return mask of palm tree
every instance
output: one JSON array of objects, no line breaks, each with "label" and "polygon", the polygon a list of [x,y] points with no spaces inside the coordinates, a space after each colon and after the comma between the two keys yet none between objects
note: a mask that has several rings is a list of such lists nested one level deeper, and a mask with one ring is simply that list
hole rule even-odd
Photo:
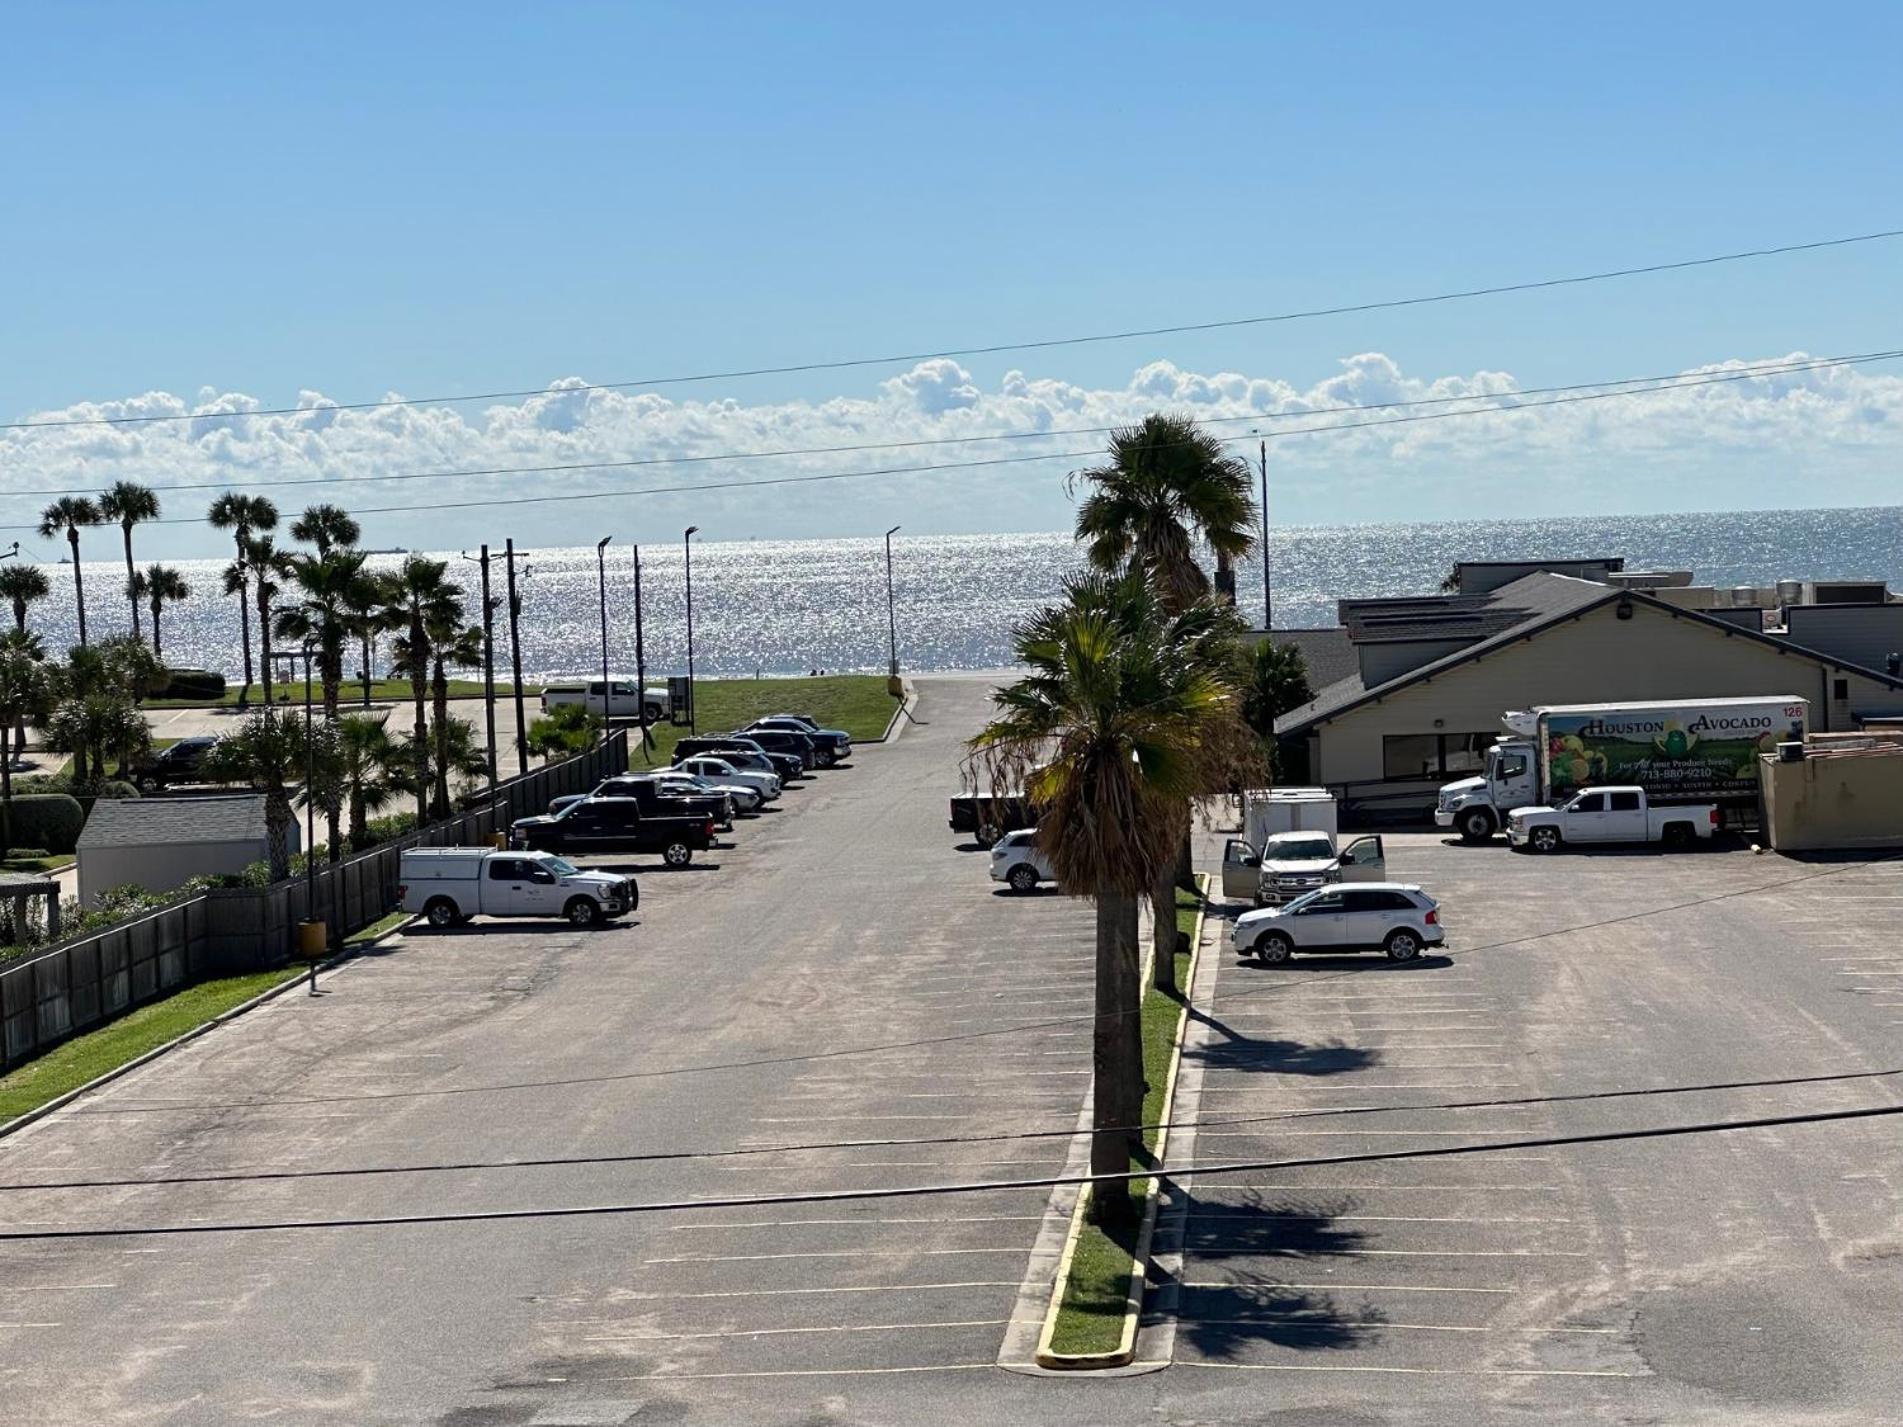
[{"label": "palm tree", "polygon": [[11,602],[17,631],[26,631],[28,606],[50,595],[50,584],[43,570],[37,565],[15,563],[0,568],[0,597]]},{"label": "palm tree", "polygon": [[243,785],[264,794],[269,862],[273,882],[282,880],[290,874],[289,836],[295,819],[289,791],[301,776],[305,763],[304,726],[300,718],[278,718],[269,707],[247,719],[240,729],[221,738],[206,755],[201,768],[209,781]]},{"label": "palm tree", "polygon": [[387,586],[390,614],[395,625],[406,632],[397,642],[397,664],[411,683],[414,717],[410,742],[419,825],[428,822],[431,787],[427,701],[432,658],[432,630],[461,615],[461,589],[446,577],[447,563],[412,554]]},{"label": "palm tree", "polygon": [[344,715],[337,722],[340,780],[347,795],[353,848],[365,845],[368,816],[386,806],[408,786],[400,748],[379,720],[362,715]]},{"label": "palm tree", "polygon": [[267,498],[228,492],[214,499],[206,517],[214,529],[233,531],[238,560],[224,572],[225,593],[237,595],[240,603],[244,677],[239,703],[241,708],[246,704],[253,675],[251,651],[249,598],[247,585],[249,574],[245,559],[245,548],[254,531],[273,529],[279,519],[275,505]]},{"label": "palm tree", "polygon": [[[1108,572],[1140,572],[1169,613],[1179,613],[1208,591],[1211,584],[1193,556],[1198,539],[1214,551],[1219,573],[1253,548],[1257,513],[1248,465],[1186,417],[1153,413],[1136,426],[1112,433],[1108,464],[1076,473],[1071,479],[1094,487],[1077,510],[1076,533],[1093,567]],[[1190,802],[1186,799],[1178,812],[1181,834],[1175,867],[1159,873],[1150,891],[1157,985],[1172,988],[1176,939],[1175,886],[1193,887]],[[1233,604],[1233,581],[1225,582]]]},{"label": "palm tree", "polygon": [[27,722],[45,718],[51,706],[52,684],[36,637],[18,629],[0,637],[0,858],[10,850],[12,789],[11,766],[15,753],[13,738],[16,725],[22,730]]},{"label": "palm tree", "polygon": [[[976,771],[998,790],[1017,785],[1041,808],[1037,843],[1049,859],[1061,890],[1096,903],[1095,1117],[1091,1156],[1092,1175],[1121,1174],[1140,1150],[1143,1086],[1137,941],[1137,900],[1172,861],[1180,830],[1179,807],[1252,736],[1239,721],[1235,690],[1214,672],[1236,627],[1234,614],[1205,598],[1174,617],[1161,610],[1140,577],[1091,574],[1066,585],[1067,603],[1042,611],[1015,631],[1016,655],[1031,672],[993,695],[998,713],[970,743]],[[1092,1195],[1098,1221],[1128,1219],[1129,1195]]]},{"label": "palm tree", "polygon": [[364,570],[351,590],[345,622],[349,635],[360,641],[364,708],[368,708],[372,701],[375,643],[379,636],[400,627],[400,621],[390,608],[397,600],[395,577],[386,572]]},{"label": "palm tree", "polygon": [[[451,723],[448,710],[447,667],[452,664],[462,667],[478,667],[482,662],[483,641],[481,627],[462,625],[463,611],[458,603],[453,613],[445,612],[446,616],[432,632],[432,693],[435,739],[435,810],[439,818],[447,818],[452,810],[448,777],[452,770],[467,772],[467,767],[457,768],[453,758]],[[480,766],[486,771],[486,759]]]},{"label": "palm tree", "polygon": [[87,642],[87,634],[79,544],[79,532],[82,527],[99,524],[100,518],[99,509],[89,497],[61,496],[43,510],[38,529],[42,538],[51,538],[64,531],[69,543],[76,598],[78,641],[83,647]]},{"label": "palm tree", "polygon": [[323,503],[308,507],[290,527],[292,538],[315,546],[320,555],[328,555],[333,549],[355,547],[361,533],[358,522],[344,509],[333,504]]},{"label": "palm tree", "polygon": [[[278,612],[273,629],[277,637],[298,640],[315,640],[326,722],[335,723],[338,713],[344,641],[348,633],[351,606],[363,577],[364,554],[346,549],[335,549],[320,556],[297,554],[288,557],[290,570],[305,597],[301,603]],[[341,800],[334,795],[324,802],[328,827],[328,844],[334,861],[341,846]]]},{"label": "palm tree", "polygon": [[73,648],[65,665],[51,669],[53,705],[45,724],[47,748],[73,755],[72,784],[85,787],[104,776],[109,752],[115,755],[122,772],[150,747],[150,729],[137,702],[165,681],[167,671],[141,641],[125,636]]},{"label": "palm tree", "polygon": [[161,611],[166,604],[179,602],[189,597],[191,589],[177,569],[154,562],[143,572],[135,576],[136,594],[148,601],[152,627],[152,650],[155,655],[162,654],[161,625]]},{"label": "palm tree", "polygon": [[103,522],[119,524],[122,528],[129,600],[132,614],[132,631],[135,638],[141,637],[139,597],[132,589],[137,579],[133,555],[133,528],[137,523],[157,519],[160,513],[160,499],[152,489],[132,481],[122,480],[116,482],[98,498],[97,507]]},{"label": "palm tree", "polygon": [[258,618],[261,686],[265,704],[270,707],[273,698],[272,643],[272,601],[281,588],[281,581],[291,575],[291,555],[278,550],[272,537],[266,534],[252,537],[243,542],[241,559],[249,580]]}]

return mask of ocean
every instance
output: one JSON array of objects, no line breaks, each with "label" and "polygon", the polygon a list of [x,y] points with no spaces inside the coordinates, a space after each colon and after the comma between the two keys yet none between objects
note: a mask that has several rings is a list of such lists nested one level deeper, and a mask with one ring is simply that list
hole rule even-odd
[{"label": "ocean", "polygon": [[[1629,569],[1691,569],[1701,585],[1762,584],[1782,578],[1885,578],[1903,586],[1903,508],[1880,507],[1522,520],[1294,527],[1273,531],[1269,548],[1277,627],[1333,625],[1336,599],[1432,592],[1455,560],[1623,555]],[[889,643],[883,542],[876,538],[696,543],[692,564],[696,670],[709,676],[884,670]],[[1063,576],[1081,567],[1078,550],[1067,532],[901,537],[893,546],[893,601],[901,665],[911,671],[990,668],[1011,664],[1013,623],[1056,597]],[[591,547],[539,549],[518,560],[523,672],[533,678],[573,676],[601,667],[596,551]],[[240,670],[237,601],[220,593],[221,559],[174,562],[194,592],[163,615],[164,653],[174,666]],[[650,678],[685,671],[683,549],[672,541],[643,548],[643,621]],[[632,551],[618,542],[607,548],[609,663],[619,672],[635,666]],[[129,628],[122,562],[85,560],[89,631],[95,638]],[[47,566],[54,592],[29,617],[52,649],[76,638],[70,566]],[[1261,614],[1261,564],[1252,560],[1238,571],[1240,606],[1253,621]],[[479,567],[444,551],[465,590],[473,621],[479,607]],[[506,606],[497,613],[498,678],[508,675]],[[116,529],[86,536],[88,556],[118,543]],[[493,593],[502,595],[505,572],[498,554],[492,564]],[[401,557],[385,554],[373,566],[396,566]]]}]

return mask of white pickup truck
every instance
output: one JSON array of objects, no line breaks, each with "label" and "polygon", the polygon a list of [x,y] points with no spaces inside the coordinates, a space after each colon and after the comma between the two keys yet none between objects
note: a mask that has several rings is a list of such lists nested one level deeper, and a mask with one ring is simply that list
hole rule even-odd
[{"label": "white pickup truck", "polygon": [[1372,835],[1355,838],[1339,849],[1332,833],[1321,830],[1281,832],[1269,835],[1258,849],[1245,838],[1227,839],[1223,855],[1223,896],[1252,902],[1257,908],[1285,903],[1331,882],[1382,881],[1387,876],[1381,837]]},{"label": "white pickup truck", "polygon": [[1644,789],[1634,786],[1609,786],[1584,789],[1557,807],[1534,806],[1517,808],[1508,813],[1506,832],[1510,846],[1548,854],[1568,843],[1658,843],[1681,848],[1712,837],[1721,820],[1717,804],[1652,806]]},{"label": "white pickup truck", "polygon": [[[550,684],[541,693],[541,705],[545,713],[562,704],[582,704],[591,714],[610,719],[640,719],[643,701],[636,698],[636,681],[630,676],[614,676],[605,682],[598,678],[582,683]],[[665,687],[648,686],[645,691],[647,718],[650,723],[665,721],[670,711],[669,693]]]},{"label": "white pickup truck", "polygon": [[539,851],[498,851],[474,847],[407,849],[401,854],[399,895],[402,911],[423,914],[432,926],[443,929],[462,924],[475,915],[564,918],[577,927],[591,927],[636,909],[639,892],[631,876],[582,870],[558,855]]}]

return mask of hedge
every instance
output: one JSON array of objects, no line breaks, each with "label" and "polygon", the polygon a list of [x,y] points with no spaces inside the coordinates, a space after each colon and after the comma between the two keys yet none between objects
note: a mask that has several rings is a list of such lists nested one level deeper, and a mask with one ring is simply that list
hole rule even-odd
[{"label": "hedge", "polygon": [[72,854],[85,822],[85,813],[78,799],[66,794],[30,794],[15,797],[11,804],[10,840],[46,849],[50,855]]}]

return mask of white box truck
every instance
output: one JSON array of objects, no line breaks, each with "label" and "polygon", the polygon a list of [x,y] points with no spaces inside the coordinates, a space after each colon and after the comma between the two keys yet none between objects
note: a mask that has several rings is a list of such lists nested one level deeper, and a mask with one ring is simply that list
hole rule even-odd
[{"label": "white box truck", "polygon": [[1808,723],[1808,702],[1794,695],[1548,706],[1502,716],[1509,733],[1487,750],[1484,773],[1442,786],[1434,820],[1472,842],[1491,838],[1515,808],[1556,805],[1584,788],[1611,785],[1641,788],[1651,806],[1716,804],[1722,809],[1755,809],[1758,796],[1757,755],[1773,751],[1778,742],[1803,739]]}]

